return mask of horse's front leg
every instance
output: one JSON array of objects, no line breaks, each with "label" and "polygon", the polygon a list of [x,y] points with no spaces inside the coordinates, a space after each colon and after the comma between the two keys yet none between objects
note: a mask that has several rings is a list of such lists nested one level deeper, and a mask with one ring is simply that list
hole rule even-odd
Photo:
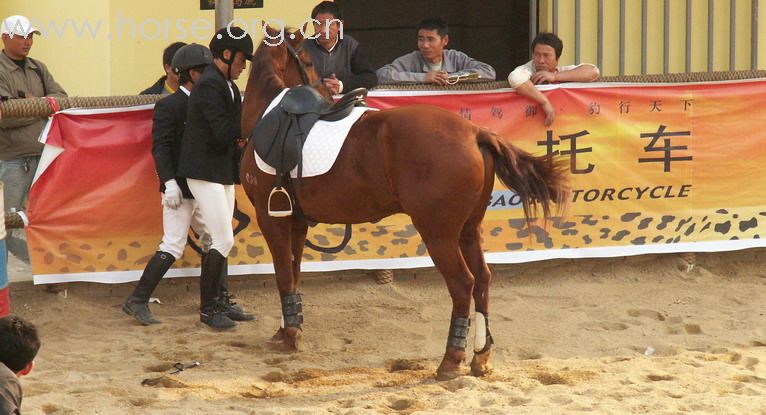
[{"label": "horse's front leg", "polygon": [[272,339],[278,341],[282,341],[286,349],[294,351],[298,349],[303,318],[301,298],[297,291],[296,280],[294,272],[292,245],[292,238],[293,218],[289,217],[281,218],[270,217],[266,211],[262,209],[257,212],[258,223],[270,250],[274,264],[277,287],[279,291],[282,309],[282,324]]},{"label": "horse's front leg", "polygon": [[304,248],[308,227],[308,222],[304,219],[292,218],[290,229],[291,261],[290,266],[291,274],[290,276],[292,284],[284,290],[280,285],[280,294],[283,318],[281,327],[273,337],[274,340],[282,341],[285,346],[293,350],[297,350],[302,330],[301,326],[303,321],[302,308],[302,299],[298,291],[302,253]]}]

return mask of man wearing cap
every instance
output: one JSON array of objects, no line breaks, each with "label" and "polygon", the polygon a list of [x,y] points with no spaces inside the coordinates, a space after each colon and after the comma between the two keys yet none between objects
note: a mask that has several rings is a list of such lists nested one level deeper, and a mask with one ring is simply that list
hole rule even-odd
[{"label": "man wearing cap", "polygon": [[[4,19],[0,25],[3,47],[0,57],[0,98],[5,99],[14,99],[40,97],[67,97],[66,92],[55,80],[43,63],[28,56],[34,41],[33,36],[40,33],[25,16],[15,15]],[[43,118],[33,118],[5,118],[0,121],[0,179],[4,184],[4,205],[6,210],[14,209],[18,211],[22,210],[38,164],[43,145],[37,140],[47,121]],[[9,251],[22,260],[29,262],[28,248],[22,230],[16,229],[8,233],[7,244]]]},{"label": "man wearing cap", "polygon": [[240,91],[234,82],[246,67],[246,61],[252,59],[253,45],[251,37],[241,28],[231,26],[220,29],[211,40],[209,46],[213,56],[213,64],[207,66],[189,97],[187,115],[187,121],[182,142],[177,175],[186,178],[189,189],[196,200],[204,222],[211,236],[211,246],[202,267],[200,282],[200,321],[215,329],[231,329],[237,324],[227,315],[224,304],[220,299],[220,283],[228,255],[234,244],[232,222],[235,200],[235,184],[239,184],[239,164],[241,156],[239,145],[242,135],[240,124],[241,120],[242,104]]}]

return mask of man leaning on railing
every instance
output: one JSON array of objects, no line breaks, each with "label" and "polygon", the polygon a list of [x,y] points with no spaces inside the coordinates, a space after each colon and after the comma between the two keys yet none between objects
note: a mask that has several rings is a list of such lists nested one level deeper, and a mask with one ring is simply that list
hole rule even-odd
[{"label": "man leaning on railing", "polygon": [[594,65],[587,63],[559,67],[558,62],[563,49],[563,42],[555,34],[543,32],[538,34],[533,41],[531,46],[533,54],[533,59],[523,65],[517,67],[508,75],[508,80],[512,88],[516,89],[516,92],[538,103],[546,114],[545,125],[549,126],[553,123],[555,116],[555,109],[548,99],[534,85],[565,82],[593,82],[601,75],[599,69]]}]

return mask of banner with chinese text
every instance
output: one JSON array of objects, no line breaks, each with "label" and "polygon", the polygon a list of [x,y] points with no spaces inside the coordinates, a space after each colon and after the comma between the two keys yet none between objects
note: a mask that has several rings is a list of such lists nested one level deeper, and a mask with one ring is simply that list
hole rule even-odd
[{"label": "banner with chinese text", "polygon": [[[761,221],[766,220],[766,200],[759,186],[766,163],[766,79],[709,83],[660,85],[610,84],[556,85],[544,89],[558,112],[553,126],[545,128],[541,108],[510,90],[465,92],[439,91],[372,91],[369,101],[372,107],[385,108],[414,104],[433,104],[455,112],[481,126],[491,128],[521,148],[536,154],[555,153],[569,162],[571,193],[567,210],[548,224],[527,228],[516,196],[497,181],[484,224],[484,245],[489,263],[511,263],[553,258],[617,256],[657,252],[733,250],[763,245]],[[160,241],[162,229],[160,197],[151,155],[151,106],[131,110],[71,111],[57,114],[51,123],[45,151],[57,155],[39,176],[31,191],[28,230],[35,282],[78,281],[123,282],[137,279]],[[407,216],[395,215],[376,223],[350,226],[321,224],[309,229],[309,245],[304,252],[303,270],[314,271],[360,268],[406,268],[432,265],[423,244]],[[230,256],[230,274],[270,273],[273,269],[268,249],[255,224],[253,207],[239,188],[234,222],[236,245]],[[192,243],[169,276],[198,275],[199,258]]]}]

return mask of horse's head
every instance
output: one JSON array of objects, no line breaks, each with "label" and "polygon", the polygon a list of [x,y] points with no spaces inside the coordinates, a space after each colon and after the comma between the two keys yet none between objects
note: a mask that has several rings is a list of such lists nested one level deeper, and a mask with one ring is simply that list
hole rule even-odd
[{"label": "horse's head", "polygon": [[323,96],[331,101],[332,95],[319,78],[313,66],[310,55],[302,46],[306,26],[301,30],[288,31],[275,29],[266,25],[263,32],[265,37],[256,50],[246,88],[242,119],[242,132],[248,137],[257,119],[261,117],[267,105],[282,89],[302,85],[311,85]]}]

